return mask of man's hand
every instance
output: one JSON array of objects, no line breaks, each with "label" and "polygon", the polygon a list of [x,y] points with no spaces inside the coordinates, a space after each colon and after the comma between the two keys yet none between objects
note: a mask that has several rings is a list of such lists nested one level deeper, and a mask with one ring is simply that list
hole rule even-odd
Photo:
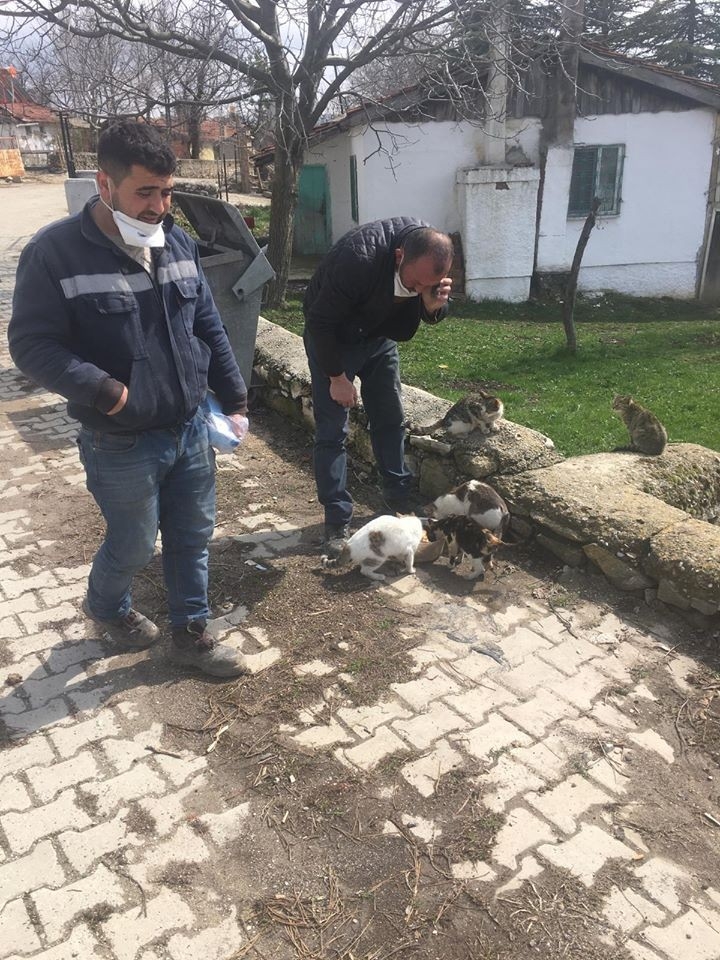
[{"label": "man's hand", "polygon": [[431,314],[446,306],[449,299],[452,287],[452,280],[448,277],[444,277],[439,283],[429,287],[422,288],[420,292],[426,311]]},{"label": "man's hand", "polygon": [[338,376],[330,377],[330,398],[340,405],[346,408],[355,407],[358,403],[358,396],[357,389],[344,373]]},{"label": "man's hand", "polygon": [[249,429],[249,424],[247,416],[243,413],[236,413],[228,415],[227,419],[234,434],[238,439],[243,440]]},{"label": "man's hand", "polygon": [[128,389],[124,385],[122,393],[119,399],[115,405],[108,411],[107,415],[112,416],[120,412],[125,406],[127,402],[128,396]]}]

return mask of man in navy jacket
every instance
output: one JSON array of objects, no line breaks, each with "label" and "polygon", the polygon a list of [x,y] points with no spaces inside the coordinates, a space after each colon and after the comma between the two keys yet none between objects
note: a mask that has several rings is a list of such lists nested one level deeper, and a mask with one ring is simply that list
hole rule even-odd
[{"label": "man in navy jacket", "polygon": [[131,605],[131,580],[151,559],[159,528],[172,631],[170,659],[216,676],[232,677],[246,670],[242,657],[229,647],[217,645],[206,629],[208,617],[208,546],[215,523],[215,466],[205,418],[198,408],[210,385],[241,436],[248,393],[203,274],[196,244],[169,216],[176,159],[152,126],[126,120],[109,126],[98,139],[98,194],[78,214],[45,227],[26,245],[19,262],[9,333],[10,352],[19,369],[38,384],[67,398],[69,414],[80,422],[79,449],[89,489],[101,509],[107,526],[105,538],[92,563],[83,609],[120,646],[141,650],[157,640],[159,628]]},{"label": "man in navy jacket", "polygon": [[345,450],[349,410],[360,399],[354,381],[357,376],[361,383],[360,395],[368,416],[371,441],[381,478],[386,505],[394,512],[412,512],[410,485],[412,476],[403,459],[405,435],[397,342],[412,339],[422,321],[435,324],[445,316],[451,287],[452,240],[448,236],[415,219],[402,217],[368,223],[349,232],[328,252],[309,284],[304,301],[305,326],[304,339],[311,375],[315,428],[314,465],[318,497],[325,510],[325,541],[334,547],[347,536],[353,501],[347,489],[347,462]]}]

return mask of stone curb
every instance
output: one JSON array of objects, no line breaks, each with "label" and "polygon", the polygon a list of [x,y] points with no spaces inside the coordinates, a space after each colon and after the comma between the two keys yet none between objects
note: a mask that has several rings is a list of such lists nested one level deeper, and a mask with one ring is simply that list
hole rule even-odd
[{"label": "stone curb", "polygon": [[[467,479],[488,480],[509,502],[517,535],[535,540],[570,567],[594,566],[617,588],[642,595],[647,602],[661,601],[689,615],[697,625],[710,627],[720,616],[720,527],[707,521],[720,516],[720,453],[692,444],[671,445],[662,457],[652,458],[621,452],[563,459],[546,436],[505,420],[499,433],[476,440],[452,443],[430,437],[409,436],[407,458],[429,500]],[[262,401],[312,431],[314,425],[308,366],[301,337],[260,317],[257,336],[254,372],[262,384]],[[403,385],[403,399],[410,424],[436,423],[452,404],[416,388]],[[349,449],[367,473],[372,470],[373,458],[364,412],[353,410],[350,416]],[[671,462],[676,472],[665,468]]]}]

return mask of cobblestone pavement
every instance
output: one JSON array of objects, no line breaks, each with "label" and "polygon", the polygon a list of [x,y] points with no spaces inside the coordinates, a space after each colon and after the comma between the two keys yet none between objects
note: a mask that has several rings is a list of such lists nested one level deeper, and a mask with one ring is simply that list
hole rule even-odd
[{"label": "cobblestone pavement", "polygon": [[[208,755],[162,753],[162,725],[154,719],[152,689],[123,683],[124,657],[110,657],[79,611],[88,563],[60,565],[42,559],[52,545],[32,497],[39,484],[51,482],[60,495],[87,498],[73,438],[76,431],[54,395],[32,388],[11,365],[4,335],[0,349],[1,438],[4,454],[0,538],[2,680],[16,673],[23,682],[0,691],[0,714],[7,740],[0,754],[0,960],[92,958],[121,960],[228,960],[250,946],[252,934],[227,891],[148,883],[172,862],[220,864],[250,827],[255,800],[217,798]],[[661,620],[646,630],[587,600],[573,626],[541,597],[501,603],[471,593],[450,602],[425,570],[379,587],[407,617],[406,636],[413,638],[414,675],[371,706],[351,707],[339,700],[328,723],[326,705],[338,692],[335,668],[321,659],[297,666],[297,673],[328,679],[321,702],[304,710],[284,734],[307,753],[330,751],[344,769],[366,772],[409,749],[413,755],[395,774],[420,799],[432,797],[441,776],[471,760],[483,766],[477,781],[486,808],[505,817],[486,860],[453,862],[452,876],[487,895],[506,895],[551,867],[561,868],[591,891],[600,871],[617,864],[619,879],[603,897],[596,934],[599,946],[619,943],[634,960],[720,959],[720,885],[703,869],[620,821],[620,813],[641,796],[648,761],[670,774],[678,760],[678,743],[647,724],[633,704],[655,699],[642,672],[665,661],[668,676],[680,685],[696,665],[690,657],[669,658],[673,630]],[[251,509],[235,530],[258,545],[257,557],[278,556],[299,540],[292,518]],[[283,641],[242,625],[242,612],[234,609],[216,623],[230,641],[252,648],[253,671],[268,677],[283,655]],[[5,244],[0,275],[3,332],[9,311],[9,283],[15,263]],[[409,832],[427,842],[435,830],[409,807],[399,812]],[[223,463],[250,489],[263,464],[227,460]],[[189,797],[206,809],[191,827],[186,816]],[[600,744],[580,770],[572,761],[590,744]],[[137,821],[144,812],[155,823],[151,836]],[[111,855],[124,850],[124,868]]]}]

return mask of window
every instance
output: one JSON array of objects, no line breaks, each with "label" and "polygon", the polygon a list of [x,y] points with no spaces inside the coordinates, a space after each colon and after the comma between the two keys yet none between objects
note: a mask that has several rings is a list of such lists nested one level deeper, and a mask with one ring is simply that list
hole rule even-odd
[{"label": "window", "polygon": [[357,161],[355,155],[350,155],[350,186],[351,214],[352,218],[355,223],[359,222],[358,196],[357,177]]},{"label": "window", "polygon": [[585,217],[590,213],[592,201],[596,197],[600,199],[598,214],[602,216],[618,215],[620,211],[622,174],[624,157],[624,145],[619,145],[576,147],[574,153],[568,212],[568,218]]}]

